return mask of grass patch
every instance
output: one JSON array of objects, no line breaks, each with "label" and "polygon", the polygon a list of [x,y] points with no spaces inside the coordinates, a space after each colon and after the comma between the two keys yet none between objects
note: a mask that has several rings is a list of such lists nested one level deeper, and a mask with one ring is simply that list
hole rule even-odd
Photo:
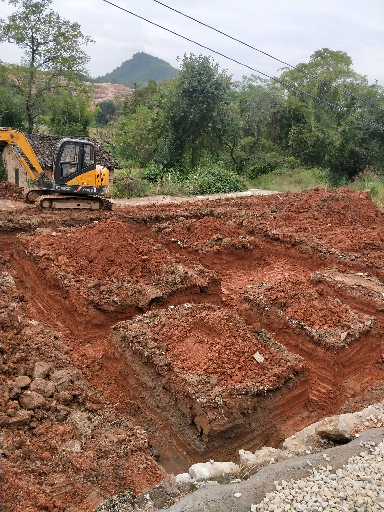
[{"label": "grass patch", "polygon": [[250,188],[257,188],[269,190],[273,190],[283,192],[300,192],[304,190],[316,188],[324,188],[328,186],[327,171],[316,168],[297,167],[292,169],[288,168],[279,168],[267,174],[261,175],[254,179],[249,181]]},{"label": "grass patch", "polygon": [[155,164],[150,164],[146,169],[136,168],[129,168],[116,171],[114,178],[114,183],[109,195],[113,198],[119,198],[140,197],[150,195],[182,195],[203,194],[224,193],[245,190],[247,185],[244,180],[232,171],[220,168],[209,167],[200,169],[185,175],[174,170],[167,170]]},{"label": "grass patch", "polygon": [[358,174],[354,180],[349,183],[352,188],[357,191],[368,191],[373,201],[379,209],[384,210],[384,176],[367,167],[364,171]]}]

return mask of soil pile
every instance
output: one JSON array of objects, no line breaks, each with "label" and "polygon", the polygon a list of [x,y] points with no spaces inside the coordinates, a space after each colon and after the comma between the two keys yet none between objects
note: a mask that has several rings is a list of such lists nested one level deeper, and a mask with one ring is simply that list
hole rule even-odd
[{"label": "soil pile", "polygon": [[125,492],[132,496],[157,484],[169,473],[182,473],[195,462],[237,460],[239,448],[253,451],[265,445],[280,448],[283,440],[312,423],[343,410],[358,410],[380,399],[383,365],[381,343],[384,334],[382,296],[382,215],[367,195],[344,187],[337,190],[316,190],[300,193],[118,208],[114,211],[42,211],[32,208],[1,212],[2,245],[1,310],[3,365],[2,465],[3,475],[2,497],[4,512],[68,511],[81,512],[94,510],[107,497]]},{"label": "soil pile", "polygon": [[91,387],[81,371],[76,365],[70,349],[61,333],[36,320],[39,316],[31,305],[26,302],[12,275],[6,270],[1,273],[1,296],[2,350],[4,354],[1,374],[2,398],[2,501],[4,511],[71,510],[93,510],[104,496],[118,493],[125,489],[138,493],[157,484],[166,474],[152,458],[147,435],[143,429],[125,417],[116,418],[108,405],[98,391]]},{"label": "soil pile", "polygon": [[0,195],[1,199],[6,199],[18,201],[23,201],[25,197],[25,194],[22,188],[15,184],[7,181],[4,181],[0,182]]},{"label": "soil pile", "polygon": [[368,331],[373,327],[374,317],[355,312],[347,305],[342,303],[339,299],[326,294],[322,285],[318,286],[312,280],[296,279],[284,279],[275,284],[262,283],[249,289],[245,296],[248,301],[259,309],[266,311],[270,314],[283,316],[292,326],[299,326],[312,335],[315,341],[334,348],[345,346],[361,334]]},{"label": "soil pile", "polygon": [[54,278],[61,289],[72,303],[72,307],[79,310],[83,301],[89,306],[105,311],[131,310],[148,307],[152,301],[162,301],[171,295],[217,288],[219,282],[216,276],[201,265],[174,257],[161,245],[146,237],[140,238],[129,226],[118,220],[111,219],[100,222],[96,222],[83,228],[43,234],[37,236],[24,238],[24,246],[27,253],[43,273]]}]

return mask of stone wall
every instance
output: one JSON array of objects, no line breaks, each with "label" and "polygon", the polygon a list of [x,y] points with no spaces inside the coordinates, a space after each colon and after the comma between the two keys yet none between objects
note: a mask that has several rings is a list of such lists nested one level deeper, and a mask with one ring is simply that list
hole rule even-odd
[{"label": "stone wall", "polygon": [[7,171],[8,181],[17,185],[21,187],[26,191],[28,188],[28,181],[29,176],[26,170],[22,165],[19,160],[15,151],[9,144],[4,149],[2,155],[4,161],[5,167]]}]

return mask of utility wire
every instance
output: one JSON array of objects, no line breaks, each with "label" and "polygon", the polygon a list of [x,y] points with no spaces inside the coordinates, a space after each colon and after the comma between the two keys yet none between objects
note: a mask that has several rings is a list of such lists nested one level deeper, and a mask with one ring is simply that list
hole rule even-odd
[{"label": "utility wire", "polygon": [[301,68],[296,67],[271,55],[248,44],[221,31],[190,16],[159,1],[160,0],[155,0],[153,1],[173,11],[198,23],[227,37],[232,40],[237,42],[249,48],[265,55],[281,63],[299,71],[304,74],[336,89],[341,92],[359,100],[382,111],[384,111],[382,108],[368,101],[361,98],[346,90],[340,88],[310,73]]},{"label": "utility wire", "polygon": [[333,104],[311,94],[301,90],[278,79],[270,76],[251,67],[208,47],[204,45],[179,34],[169,29],[147,19],[124,8],[115,4],[108,0],[103,0],[104,2],[109,4],[140,19],[160,28],[166,31],[184,39],[205,49],[238,64],[279,83],[289,88],[297,91],[314,99],[346,113],[347,114],[357,119],[361,120],[378,128],[384,131],[384,127],[371,121],[356,115],[341,107]]}]

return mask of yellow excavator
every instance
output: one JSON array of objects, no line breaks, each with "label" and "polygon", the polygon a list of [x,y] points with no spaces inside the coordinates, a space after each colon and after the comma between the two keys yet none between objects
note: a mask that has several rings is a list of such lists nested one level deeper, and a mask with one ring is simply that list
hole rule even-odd
[{"label": "yellow excavator", "polygon": [[17,129],[6,127],[0,127],[0,147],[9,144],[13,146],[21,164],[26,170],[35,188],[31,189],[26,195],[26,201],[33,203],[43,209],[64,209],[68,208],[89,209],[93,210],[112,207],[112,203],[100,196],[106,194],[109,188],[109,170],[96,164],[96,156],[95,145],[89,141],[77,139],[64,138],[59,143],[55,159],[52,166],[52,171],[44,171],[41,166],[35,153],[26,136]]}]

